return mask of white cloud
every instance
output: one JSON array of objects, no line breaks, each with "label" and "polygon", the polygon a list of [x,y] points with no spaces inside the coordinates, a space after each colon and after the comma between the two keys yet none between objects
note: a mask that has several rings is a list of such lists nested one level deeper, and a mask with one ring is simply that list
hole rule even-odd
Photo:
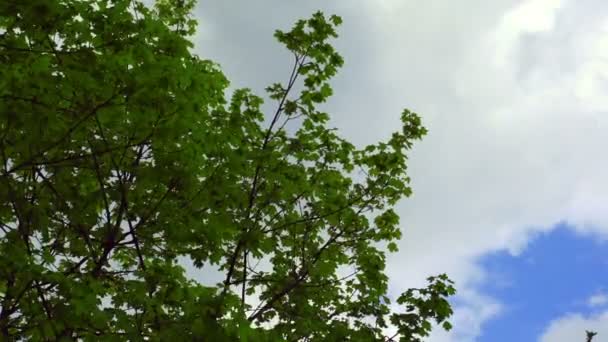
[{"label": "white cloud", "polygon": [[[564,219],[580,228],[586,227],[602,234],[608,227],[608,183],[604,176],[608,170],[608,162],[600,157],[608,143],[606,132],[607,113],[597,113],[598,106],[581,100],[576,93],[577,80],[590,78],[587,65],[594,59],[600,59],[595,52],[602,39],[603,25],[601,20],[590,20],[582,25],[587,17],[570,15],[568,10],[550,9],[553,24],[541,30],[523,29],[506,32],[503,26],[486,28],[489,34],[478,32],[476,44],[470,44],[460,57],[457,52],[449,56],[454,60],[443,63],[442,56],[426,55],[428,65],[450,65],[441,82],[451,82],[451,88],[440,84],[437,91],[430,91],[438,100],[421,104],[432,134],[416,149],[412,163],[415,197],[404,203],[403,217],[406,233],[401,253],[392,264],[394,269],[405,269],[417,274],[446,270],[457,279],[460,287],[474,288],[482,270],[473,270],[475,257],[489,251],[507,249],[516,254],[523,249],[534,232],[545,230]],[[410,68],[404,68],[402,74],[391,76],[405,81],[410,77]],[[392,277],[405,286],[411,279]],[[568,61],[570,52],[576,54],[577,60]],[[414,65],[411,69],[424,70],[425,65]],[[580,38],[588,43],[580,46],[575,45]],[[427,77],[435,79],[430,69]],[[601,78],[600,72],[592,77]],[[417,82],[424,84],[422,76]],[[405,50],[400,56],[408,56]]]},{"label": "white cloud", "polygon": [[546,32],[552,31],[555,26],[555,19],[557,12],[562,5],[563,0],[528,0],[521,3],[508,11],[502,18],[498,26],[492,33],[492,41],[500,43],[495,53],[494,62],[500,66],[506,66],[514,56],[510,54],[513,52],[513,46],[517,46],[518,42],[522,35]]},{"label": "white cloud", "polygon": [[455,313],[451,320],[453,327],[452,331],[446,332],[440,328],[434,329],[431,335],[432,342],[444,342],[453,341],[470,342],[475,341],[482,331],[482,324],[489,319],[493,318],[500,314],[502,308],[501,304],[491,298],[483,296],[473,291],[466,290],[460,293],[460,298],[464,301],[465,305],[455,305],[454,308]]},{"label": "white cloud", "polygon": [[563,0],[527,0],[529,1],[524,1],[504,15],[501,25],[507,26],[508,31],[520,33],[523,32],[544,32],[552,30],[555,24],[555,16],[556,12],[562,5]]},{"label": "white cloud", "polygon": [[581,74],[576,83],[576,96],[582,101],[595,110],[604,111],[608,110],[608,101],[605,96],[608,90],[606,82],[608,78],[608,20],[605,20],[595,34],[589,35],[581,44],[585,46],[586,60],[581,67]]},{"label": "white cloud", "polygon": [[608,237],[608,160],[605,156],[608,140],[607,56],[608,2],[601,0],[477,0],[457,1],[429,0],[424,2],[399,0],[331,2],[311,1],[288,5],[277,0],[265,2],[200,1],[199,17],[208,33],[197,36],[196,47],[202,56],[219,61],[236,85],[249,85],[257,90],[274,81],[284,79],[289,58],[271,38],[274,28],[288,28],[294,20],[308,15],[318,9],[342,15],[345,21],[337,47],[345,57],[346,65],[334,82],[335,96],[326,107],[333,116],[331,121],[350,139],[359,144],[370,143],[387,137],[397,127],[400,110],[405,106],[421,113],[430,133],[414,150],[409,164],[415,196],[399,205],[404,234],[399,253],[389,259],[392,293],[420,285],[428,275],[445,272],[455,279],[460,293],[466,294],[456,312],[455,321],[471,333],[465,338],[456,334],[436,335],[432,341],[474,341],[483,321],[498,314],[499,302],[474,291],[486,276],[476,263],[478,257],[488,252],[506,249],[516,254],[525,248],[531,236],[564,220],[583,230]]},{"label": "white cloud", "polygon": [[608,335],[608,311],[601,314],[587,317],[580,314],[570,314],[552,321],[541,337],[539,339],[540,342],[562,342],[585,341],[585,330],[592,331],[599,333],[594,340],[603,341]]},{"label": "white cloud", "polygon": [[598,293],[596,294],[591,296],[587,301],[588,306],[593,307],[603,306],[604,305],[608,303],[608,296],[604,293]]}]

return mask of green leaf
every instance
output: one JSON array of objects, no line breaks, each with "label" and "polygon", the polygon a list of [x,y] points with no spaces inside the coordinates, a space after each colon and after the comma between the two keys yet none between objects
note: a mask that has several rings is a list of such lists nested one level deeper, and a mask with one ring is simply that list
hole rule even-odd
[{"label": "green leaf", "polygon": [[[328,126],[332,117],[316,106],[332,96],[331,80],[345,62],[332,45],[343,19],[318,12],[296,22],[290,30],[275,32],[276,39],[295,57],[288,82],[269,85],[265,99],[246,88],[228,91],[229,83],[218,64],[191,53],[195,28],[194,0],[158,0],[152,7],[133,0],[55,1],[14,1],[0,8],[0,76],[0,131],[2,155],[0,198],[0,296],[11,308],[10,320],[3,320],[9,340],[53,340],[120,341],[124,340],[297,341],[309,338],[316,341],[384,341],[383,329],[391,321],[408,340],[416,341],[428,335],[434,323],[449,330],[452,311],[448,298],[456,291],[446,274],[430,278],[426,288],[406,290],[397,300],[401,308],[388,307],[385,248],[396,253],[401,234],[394,204],[411,194],[407,169],[408,151],[427,133],[418,114],[405,110],[401,113],[402,127],[387,140],[359,149]],[[191,263],[213,279],[188,279],[183,269]]]}]

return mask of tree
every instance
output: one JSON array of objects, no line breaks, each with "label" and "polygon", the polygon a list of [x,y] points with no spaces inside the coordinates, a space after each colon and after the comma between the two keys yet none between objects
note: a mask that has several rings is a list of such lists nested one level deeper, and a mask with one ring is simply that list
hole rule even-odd
[{"label": "tree", "polygon": [[[407,150],[426,133],[417,114],[406,110],[400,115],[404,126],[387,141],[358,149],[327,126],[328,115],[316,108],[333,93],[328,82],[344,61],[327,41],[335,37],[341,18],[317,13],[287,32],[276,31],[276,38],[293,54],[294,62],[287,84],[273,84],[267,89],[269,99],[277,103],[276,111],[267,116],[261,111],[262,98],[243,88],[226,97],[227,80],[216,64],[192,54],[189,38],[195,31],[195,21],[191,18],[192,0],[159,0],[153,8],[133,0],[35,0],[0,2],[0,331],[4,339],[107,341],[188,339],[218,341],[230,340],[359,341],[384,340],[384,328],[392,323],[403,341],[417,341],[428,334],[433,322],[449,329],[448,319],[452,312],[446,298],[456,292],[447,276],[431,277],[427,288],[408,290],[396,300],[404,310],[390,312],[383,245],[393,252],[401,235],[393,205],[411,193],[406,172]],[[206,287],[187,278],[178,258],[190,258],[197,267],[216,265],[226,274],[223,283]]]}]

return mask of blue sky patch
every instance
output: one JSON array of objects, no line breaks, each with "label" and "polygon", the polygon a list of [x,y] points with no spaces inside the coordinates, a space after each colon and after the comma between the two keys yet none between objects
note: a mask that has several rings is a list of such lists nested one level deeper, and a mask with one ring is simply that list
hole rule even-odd
[{"label": "blue sky patch", "polygon": [[580,235],[562,224],[549,232],[537,236],[519,256],[512,256],[507,251],[488,254],[480,260],[480,264],[488,273],[488,280],[479,290],[483,293],[498,299],[503,305],[503,310],[500,315],[485,323],[478,341],[506,342],[519,341],[536,341],[551,321],[567,313],[578,312],[586,314],[598,311],[606,306],[598,305],[592,308],[587,301],[590,297],[601,292],[608,293],[608,273],[606,269],[608,265],[608,244],[600,241],[591,235]]}]

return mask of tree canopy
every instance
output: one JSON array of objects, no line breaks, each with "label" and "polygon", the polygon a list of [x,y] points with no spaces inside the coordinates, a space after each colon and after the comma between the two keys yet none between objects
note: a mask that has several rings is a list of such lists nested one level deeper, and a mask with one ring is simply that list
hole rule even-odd
[{"label": "tree canopy", "polygon": [[[31,0],[0,2],[0,333],[4,339],[36,341],[60,340],[115,341],[207,340],[212,341],[382,341],[387,340],[420,341],[436,323],[449,330],[452,311],[447,298],[456,291],[445,274],[429,278],[428,287],[408,290],[395,299],[401,309],[392,311],[385,268],[386,250],[394,252],[401,234],[394,204],[411,194],[407,172],[407,153],[426,132],[418,115],[405,109],[401,114],[402,127],[385,142],[358,148],[328,126],[329,115],[316,108],[333,94],[329,83],[344,61],[330,43],[342,19],[316,12],[309,19],[297,21],[290,31],[277,31],[275,37],[294,56],[287,82],[269,85],[265,99],[276,104],[272,113],[262,111],[263,98],[244,88],[228,94],[228,81],[217,64],[194,55],[189,37],[195,32],[192,0],[158,0],[153,8],[134,0]],[[187,277],[180,259],[191,259],[196,267],[218,267],[225,279],[214,286],[201,284]],[[391,338],[385,336],[388,325],[399,330]]]}]

